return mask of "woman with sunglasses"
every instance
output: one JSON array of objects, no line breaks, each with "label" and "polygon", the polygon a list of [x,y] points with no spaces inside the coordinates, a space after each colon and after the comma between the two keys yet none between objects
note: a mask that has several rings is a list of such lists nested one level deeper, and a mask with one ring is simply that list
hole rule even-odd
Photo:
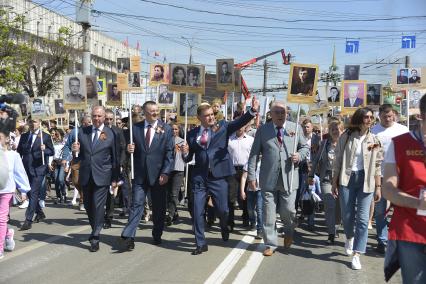
[{"label": "woman with sunglasses", "polygon": [[381,178],[381,163],[383,159],[383,150],[380,142],[376,136],[370,132],[370,128],[375,120],[372,109],[365,107],[356,110],[352,117],[347,131],[342,134],[339,139],[335,151],[335,159],[333,165],[332,178],[333,176],[332,190],[334,197],[339,196],[344,230],[346,236],[345,249],[347,255],[353,255],[351,266],[353,270],[361,270],[360,254],[365,253],[367,244],[368,232],[369,209],[373,196],[375,201],[380,200]]}]

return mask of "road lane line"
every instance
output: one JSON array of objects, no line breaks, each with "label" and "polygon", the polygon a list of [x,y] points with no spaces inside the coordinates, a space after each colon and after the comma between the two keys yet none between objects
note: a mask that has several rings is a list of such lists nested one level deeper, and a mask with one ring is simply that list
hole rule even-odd
[{"label": "road lane line", "polygon": [[249,245],[253,243],[255,237],[251,235],[246,235],[228,255],[204,283],[207,284],[213,284],[222,283],[227,276],[232,270],[246,250]]},{"label": "road lane line", "polygon": [[54,242],[65,237],[69,237],[70,234],[74,234],[82,232],[82,231],[90,229],[90,226],[86,225],[82,226],[81,226],[69,231],[62,234],[50,237],[44,240],[39,240],[35,243],[33,244],[18,250],[12,252],[7,254],[7,257],[2,260],[0,260],[0,262],[4,262],[9,260],[15,257],[20,256],[29,252]]},{"label": "road lane line", "polygon": [[261,264],[264,258],[262,249],[263,250],[264,246],[263,241],[257,245],[256,250],[251,255],[248,260],[246,264],[240,271],[232,283],[238,284],[239,283],[250,283]]}]

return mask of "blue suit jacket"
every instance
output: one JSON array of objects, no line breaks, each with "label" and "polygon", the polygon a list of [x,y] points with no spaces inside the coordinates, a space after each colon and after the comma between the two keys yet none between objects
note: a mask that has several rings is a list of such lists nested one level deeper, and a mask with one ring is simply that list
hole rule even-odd
[{"label": "blue suit jacket", "polygon": [[174,166],[174,140],[172,134],[172,128],[160,120],[157,121],[157,131],[152,128],[154,135],[150,146],[148,150],[145,145],[145,136],[144,132],[145,122],[142,121],[133,125],[133,141],[135,145],[134,160],[134,182],[138,184],[142,184],[146,183],[150,186],[154,186],[158,180],[160,175],[163,174],[169,175]]},{"label": "blue suit jacket", "polygon": [[41,144],[41,137],[39,136],[36,138],[31,148],[32,139],[30,139],[31,132],[23,133],[18,144],[17,152],[21,155],[24,167],[26,171],[27,175],[36,176],[42,176],[46,174],[48,170],[48,166],[49,162],[48,157],[54,155],[54,149],[51,137],[47,132],[43,132],[43,143],[46,148],[44,152],[44,157],[45,165],[43,165],[42,160],[42,152],[40,148]]},{"label": "blue suit jacket", "polygon": [[117,181],[119,173],[119,164],[117,156],[117,149],[119,142],[110,128],[104,126],[102,133],[96,143],[92,147],[92,126],[88,126],[80,129],[78,135],[80,146],[79,157],[74,159],[80,161],[79,178],[79,184],[82,186],[88,185],[90,179],[90,175],[92,175],[93,180],[97,186],[106,186],[110,185],[112,181]]},{"label": "blue suit jacket", "polygon": [[189,146],[189,154],[183,159],[187,162],[191,161],[195,153],[195,166],[193,172],[193,176],[207,176],[210,170],[213,177],[218,178],[226,177],[234,174],[235,170],[231,159],[228,152],[228,144],[229,136],[252,120],[254,117],[247,111],[243,116],[231,122],[227,122],[223,120],[218,123],[219,125],[218,129],[212,132],[208,146],[206,150],[197,143],[197,138],[200,131],[200,127],[196,127],[189,132],[187,138],[187,142]]}]

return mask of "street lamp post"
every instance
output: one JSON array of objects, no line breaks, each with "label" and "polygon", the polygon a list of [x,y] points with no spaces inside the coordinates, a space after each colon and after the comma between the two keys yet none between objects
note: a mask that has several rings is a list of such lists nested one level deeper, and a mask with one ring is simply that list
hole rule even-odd
[{"label": "street lamp post", "polygon": [[185,40],[187,42],[190,49],[189,64],[192,64],[192,53],[193,41],[193,37],[191,41],[189,41],[186,37],[182,36],[180,37]]}]

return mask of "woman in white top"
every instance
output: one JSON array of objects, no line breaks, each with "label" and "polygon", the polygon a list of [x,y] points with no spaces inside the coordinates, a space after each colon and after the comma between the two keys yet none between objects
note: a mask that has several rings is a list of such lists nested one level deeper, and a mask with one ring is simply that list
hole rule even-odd
[{"label": "woman in white top", "polygon": [[341,208],[344,230],[346,237],[345,250],[348,255],[353,255],[352,264],[352,268],[356,270],[361,269],[360,254],[365,253],[367,244],[368,232],[369,209],[373,196],[376,201],[380,200],[381,174],[381,163],[383,159],[383,150],[380,142],[375,135],[370,132],[370,128],[374,119],[373,112],[370,108],[364,107],[356,110],[351,119],[351,123],[346,132],[341,135],[337,144],[335,151],[335,159],[333,165],[332,179],[333,177],[332,190],[335,197],[339,196]]},{"label": "woman in white top", "polygon": [[62,163],[62,152],[65,144],[64,140],[60,131],[56,129],[51,129],[51,136],[53,141],[54,151],[54,156],[51,158],[49,170],[54,174],[55,189],[56,191],[56,197],[55,204],[62,203],[66,204],[66,194],[65,179],[64,166]]},{"label": "woman in white top", "polygon": [[[4,129],[0,129],[0,151],[6,156],[8,173],[7,180],[4,187],[0,189],[0,259],[4,257],[3,250],[13,250],[15,245],[13,238],[14,230],[7,228],[8,216],[12,199],[17,187],[22,195],[24,201],[27,197],[27,192],[30,191],[30,187],[28,177],[26,173],[20,155],[15,151],[11,151],[7,146],[9,143],[9,132]],[[5,168],[5,165],[1,166]]]}]

